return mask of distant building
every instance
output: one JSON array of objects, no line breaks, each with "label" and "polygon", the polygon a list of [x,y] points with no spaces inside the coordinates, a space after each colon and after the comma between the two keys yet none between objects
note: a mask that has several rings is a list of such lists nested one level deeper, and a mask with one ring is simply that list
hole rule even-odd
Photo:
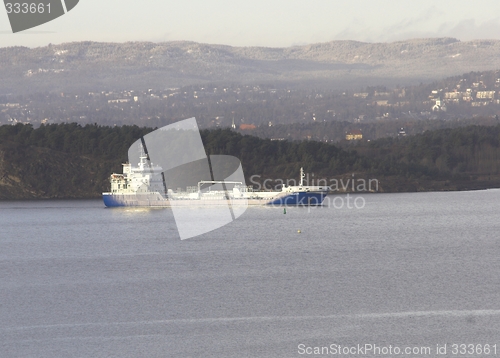
[{"label": "distant building", "polygon": [[108,100],[108,103],[126,103],[130,101],[129,99],[114,99],[112,100]]},{"label": "distant building", "polygon": [[447,109],[445,103],[440,100],[442,99],[439,98],[437,99],[436,100],[435,104],[432,108],[432,112],[433,111],[437,112],[440,111],[446,112]]},{"label": "distant building", "polygon": [[346,140],[350,140],[348,141],[355,140],[361,140],[363,137],[362,132],[359,130],[352,130],[346,134]]},{"label": "distant building", "polygon": [[251,124],[241,124],[239,128],[241,130],[253,130],[257,127],[255,125]]},{"label": "distant building", "polygon": [[476,99],[494,99],[496,91],[477,91],[476,95]]},{"label": "distant building", "polygon": [[398,132],[398,137],[405,137],[407,135],[406,132],[402,126]]},{"label": "distant building", "polygon": [[453,92],[445,92],[444,95],[445,99],[459,99],[464,96],[462,92],[455,91]]},{"label": "distant building", "polygon": [[374,104],[376,104],[378,106],[390,106],[390,104],[388,102],[390,101],[386,100],[377,100],[379,101],[375,101]]},{"label": "distant building", "polygon": [[466,91],[468,92],[465,92],[462,98],[463,101],[466,102],[471,102],[472,100],[472,92],[470,91]]}]

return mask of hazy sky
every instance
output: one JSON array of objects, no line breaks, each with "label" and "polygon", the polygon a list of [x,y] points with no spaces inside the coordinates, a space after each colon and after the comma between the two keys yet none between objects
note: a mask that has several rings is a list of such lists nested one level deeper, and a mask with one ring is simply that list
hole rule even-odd
[{"label": "hazy sky", "polygon": [[79,4],[69,13],[44,25],[16,34],[12,34],[6,11],[0,9],[0,47],[19,45],[34,47],[83,40],[115,42],[138,41],[151,41],[155,42],[185,40],[207,43],[240,46],[256,46],[281,47],[344,39],[372,42],[385,42],[420,37],[455,37],[461,40],[482,39],[500,39],[500,0],[483,0],[479,1],[461,0],[298,0],[188,0],[178,1],[156,0],[80,0]]}]

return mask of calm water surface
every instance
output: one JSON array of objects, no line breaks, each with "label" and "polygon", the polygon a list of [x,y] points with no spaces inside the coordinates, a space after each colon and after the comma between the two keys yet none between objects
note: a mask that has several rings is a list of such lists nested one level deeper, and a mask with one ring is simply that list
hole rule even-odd
[{"label": "calm water surface", "polygon": [[[451,356],[451,344],[497,344],[496,356],[500,356],[500,189],[474,192],[364,195],[366,202],[364,209],[306,208],[288,208],[285,216],[282,208],[252,207],[241,217],[227,226],[198,237],[180,241],[170,209],[105,209],[100,201],[0,202],[0,357],[301,357],[299,347],[350,346],[369,344],[385,347],[431,347],[431,354],[410,356],[436,356],[436,344],[447,345],[447,355]],[[366,352],[350,356],[369,357],[375,354]],[[486,354],[463,354],[474,358]]]}]

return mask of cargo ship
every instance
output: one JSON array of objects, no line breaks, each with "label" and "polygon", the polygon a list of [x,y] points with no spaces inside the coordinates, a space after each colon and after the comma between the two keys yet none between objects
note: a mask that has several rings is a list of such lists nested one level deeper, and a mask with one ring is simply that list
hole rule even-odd
[{"label": "cargo ship", "polygon": [[167,188],[162,168],[149,162],[147,153],[141,152],[138,165],[134,167],[129,163],[123,164],[123,172],[119,174],[113,173],[110,177],[111,190],[102,194],[103,200],[106,207],[120,207],[127,206],[150,207],[199,206],[227,205],[228,201],[232,206],[245,205],[313,206],[321,205],[329,190],[329,186],[310,186],[304,183],[305,174],[302,167],[300,171],[300,178],[299,185],[282,185],[281,191],[254,191],[253,187],[247,186],[244,182],[223,180],[224,181],[206,180],[199,181],[197,186],[189,186],[184,190],[177,189],[176,191]]}]

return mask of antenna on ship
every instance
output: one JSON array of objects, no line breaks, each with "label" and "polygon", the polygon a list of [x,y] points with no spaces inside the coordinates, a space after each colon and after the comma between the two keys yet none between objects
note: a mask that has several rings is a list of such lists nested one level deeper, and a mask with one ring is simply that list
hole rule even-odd
[{"label": "antenna on ship", "polygon": [[[144,137],[141,136],[140,155],[140,161],[139,166],[143,169],[145,163],[150,170],[152,174],[152,168],[150,159]],[[145,159],[146,161],[143,160]]]},{"label": "antenna on ship", "polygon": [[303,185],[303,180],[305,177],[304,170],[303,172],[303,167],[301,167],[300,172],[300,182],[299,184],[301,188]]}]

